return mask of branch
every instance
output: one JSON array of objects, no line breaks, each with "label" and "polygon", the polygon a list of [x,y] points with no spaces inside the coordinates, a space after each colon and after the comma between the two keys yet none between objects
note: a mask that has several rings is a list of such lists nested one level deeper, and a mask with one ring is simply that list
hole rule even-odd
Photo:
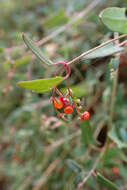
[{"label": "branch", "polygon": [[77,57],[72,60],[67,63],[70,64],[71,64],[76,62],[80,60],[87,55],[93,52],[98,49],[103,47],[112,42],[114,42],[122,38],[127,37],[127,34],[124,34],[120,36],[115,38],[103,43],[104,44],[102,44],[87,51],[83,53]]},{"label": "branch", "polygon": [[96,160],[92,168],[89,172],[87,176],[83,179],[83,181],[78,184],[78,188],[76,189],[81,190],[82,189],[84,185],[94,172],[99,162],[102,155],[101,153],[100,155]]},{"label": "branch", "polygon": [[[114,112],[115,100],[117,91],[118,77],[118,67],[116,71],[114,71],[115,73],[113,80],[112,88],[111,101],[110,111],[109,120],[108,131],[112,128],[113,118]],[[102,160],[102,167],[104,166],[104,162],[106,154],[109,148],[110,140],[108,136],[107,137],[105,145],[104,154]],[[115,42],[116,45],[119,46],[119,42],[120,36],[119,38],[118,33],[114,33],[115,40],[116,38],[117,40]],[[116,57],[119,58],[120,54],[116,54]]]}]

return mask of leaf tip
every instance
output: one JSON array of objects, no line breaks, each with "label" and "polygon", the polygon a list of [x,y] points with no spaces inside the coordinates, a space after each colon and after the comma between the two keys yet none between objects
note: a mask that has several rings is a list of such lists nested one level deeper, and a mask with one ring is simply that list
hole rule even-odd
[{"label": "leaf tip", "polygon": [[99,17],[102,21],[102,17],[104,10],[102,10],[99,15]]},{"label": "leaf tip", "polygon": [[16,86],[17,85],[18,88],[19,86],[21,89],[22,86],[22,82],[20,81],[21,82],[17,82]]}]

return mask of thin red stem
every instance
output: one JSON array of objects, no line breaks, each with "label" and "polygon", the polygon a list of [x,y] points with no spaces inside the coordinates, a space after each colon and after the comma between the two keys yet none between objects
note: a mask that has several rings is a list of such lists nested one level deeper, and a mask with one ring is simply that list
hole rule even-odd
[{"label": "thin red stem", "polygon": [[65,62],[63,61],[59,61],[61,62],[58,62],[54,64],[55,66],[58,65],[63,65],[66,72],[66,76],[64,77],[64,81],[65,80],[70,76],[71,72],[70,66]]}]

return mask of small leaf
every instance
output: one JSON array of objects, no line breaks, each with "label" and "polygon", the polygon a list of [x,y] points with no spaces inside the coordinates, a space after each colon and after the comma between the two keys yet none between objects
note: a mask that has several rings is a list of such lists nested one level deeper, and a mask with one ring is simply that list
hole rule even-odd
[{"label": "small leaf", "polygon": [[41,79],[28,81],[21,81],[17,83],[18,86],[25,89],[30,90],[34,91],[32,92],[41,93],[47,92],[49,91],[54,87],[58,85],[63,81],[63,77],[58,76],[54,78],[45,79]]},{"label": "small leaf", "polygon": [[99,183],[103,186],[111,190],[119,190],[119,188],[112,182],[108,179],[103,176],[98,172],[96,177],[98,182]]},{"label": "small leaf", "polygon": [[122,149],[120,148],[126,148],[127,147],[127,143],[122,142],[117,135],[117,134],[114,127],[109,131],[108,137],[109,135],[109,138],[117,144],[118,148]]},{"label": "small leaf", "polygon": [[[77,97],[81,98],[83,96],[88,96],[90,94],[91,90],[91,88],[90,88],[88,83],[84,82],[80,83],[76,85],[70,86],[71,90],[73,91],[73,95],[77,98]],[[66,93],[67,89],[66,87],[64,88],[63,88],[60,90],[64,93]]]},{"label": "small leaf", "polygon": [[32,51],[39,60],[48,65],[52,65],[53,63],[53,62],[44,56],[40,49],[36,46],[35,45],[33,41],[28,37],[24,34],[23,35],[23,39],[28,48]]},{"label": "small leaf", "polygon": [[127,23],[126,8],[110,7],[112,8],[107,8],[102,11],[99,16],[100,16],[101,19],[104,24],[111,30],[116,32],[125,33],[126,35],[127,31]]},{"label": "small leaf", "polygon": [[67,159],[67,164],[69,168],[70,169],[74,172],[76,173],[80,173],[82,170],[82,168],[78,165],[80,164],[78,164],[74,161],[70,159]]},{"label": "small leaf", "polygon": [[109,44],[103,47],[98,49],[91,53],[83,57],[83,59],[91,59],[100,58],[112,55],[113,54],[118,53],[124,50],[124,48],[122,47],[118,47],[114,45],[113,44],[112,42],[111,44]]}]

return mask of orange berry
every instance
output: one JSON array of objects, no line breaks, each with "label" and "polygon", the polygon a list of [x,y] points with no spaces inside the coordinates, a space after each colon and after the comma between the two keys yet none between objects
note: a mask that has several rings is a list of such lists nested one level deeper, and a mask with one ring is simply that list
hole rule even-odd
[{"label": "orange berry", "polygon": [[65,106],[64,113],[68,115],[73,113],[73,107],[70,105],[69,104],[66,108]]},{"label": "orange berry", "polygon": [[118,176],[119,174],[119,168],[118,167],[114,167],[113,166],[112,171],[115,176]]},{"label": "orange berry", "polygon": [[81,119],[81,120],[88,121],[90,118],[90,113],[87,111],[86,111],[82,114]]},{"label": "orange berry", "polygon": [[59,99],[54,99],[53,102],[54,107],[59,110],[63,108],[63,102]]}]

